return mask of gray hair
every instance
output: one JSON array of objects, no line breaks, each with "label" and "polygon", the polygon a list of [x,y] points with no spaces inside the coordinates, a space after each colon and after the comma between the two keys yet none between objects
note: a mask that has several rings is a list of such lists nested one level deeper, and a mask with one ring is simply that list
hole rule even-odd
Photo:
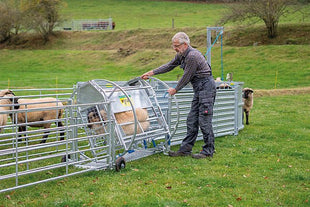
[{"label": "gray hair", "polygon": [[172,41],[177,40],[175,39],[179,40],[180,45],[181,44],[186,43],[188,45],[190,45],[190,40],[187,34],[183,32],[179,32],[177,33],[173,36]]}]

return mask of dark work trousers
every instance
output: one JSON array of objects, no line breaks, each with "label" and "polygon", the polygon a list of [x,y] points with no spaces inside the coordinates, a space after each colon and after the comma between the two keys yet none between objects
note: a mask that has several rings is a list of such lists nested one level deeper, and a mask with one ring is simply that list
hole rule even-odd
[{"label": "dark work trousers", "polygon": [[203,136],[204,144],[201,153],[209,156],[213,156],[214,150],[214,135],[212,125],[213,107],[215,99],[216,93],[216,88],[214,80],[212,76],[205,78],[194,78],[191,82],[194,92],[194,96],[192,102],[190,111],[187,118],[187,135],[183,140],[181,145],[179,151],[185,153],[191,153],[193,147],[197,138],[199,127],[200,127]]}]

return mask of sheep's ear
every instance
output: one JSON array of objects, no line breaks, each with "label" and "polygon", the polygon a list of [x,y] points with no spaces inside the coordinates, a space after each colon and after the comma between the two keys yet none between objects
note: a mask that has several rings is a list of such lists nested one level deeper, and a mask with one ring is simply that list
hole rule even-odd
[{"label": "sheep's ear", "polygon": [[7,94],[11,94],[15,96],[14,92],[10,90],[9,89]]},{"label": "sheep's ear", "polygon": [[250,89],[249,91],[252,93],[254,93],[254,91]]},{"label": "sheep's ear", "polygon": [[14,92],[8,89],[7,90],[4,95],[14,95],[15,97],[15,94],[13,93]]}]

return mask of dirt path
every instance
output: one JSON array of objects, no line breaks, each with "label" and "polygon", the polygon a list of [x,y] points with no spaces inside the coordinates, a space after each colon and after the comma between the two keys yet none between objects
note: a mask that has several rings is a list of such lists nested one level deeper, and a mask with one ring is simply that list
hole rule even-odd
[{"label": "dirt path", "polygon": [[270,96],[287,95],[305,94],[310,94],[310,87],[301,87],[303,88],[298,88],[284,89],[280,89],[262,90],[255,90],[254,94],[255,94],[256,97],[266,96]]}]

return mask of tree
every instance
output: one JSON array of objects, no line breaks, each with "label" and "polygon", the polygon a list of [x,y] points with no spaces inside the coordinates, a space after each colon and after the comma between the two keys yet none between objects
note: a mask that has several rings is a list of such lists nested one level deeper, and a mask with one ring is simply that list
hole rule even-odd
[{"label": "tree", "polygon": [[59,24],[61,20],[59,12],[60,8],[62,5],[62,1],[60,0],[28,0],[24,7],[27,12],[28,15],[26,16],[27,22],[27,28],[33,30],[37,31],[40,35],[41,34],[44,40],[47,41],[49,40],[49,36],[54,33],[53,32],[53,31],[58,24]]},{"label": "tree", "polygon": [[8,40],[10,40],[13,35],[18,35],[22,22],[22,13],[15,1],[11,0],[5,0],[7,1],[0,2],[0,42],[4,42]]},{"label": "tree", "polygon": [[239,21],[250,20],[251,22],[261,20],[264,22],[267,30],[267,34],[269,38],[275,38],[278,34],[278,25],[280,17],[290,12],[294,12],[298,11],[301,7],[292,8],[288,8],[288,6],[293,5],[297,5],[300,0],[238,0],[237,3],[230,4],[229,7],[230,8],[229,12],[225,14],[222,18],[219,23],[224,24],[228,22],[235,22]]},{"label": "tree", "polygon": [[59,24],[61,20],[59,12],[60,8],[64,5],[62,1],[63,0],[0,0],[0,42],[5,42],[11,40],[13,36],[18,36],[19,31],[27,32],[31,31],[35,31],[39,33],[43,38],[47,42],[55,27]]}]

